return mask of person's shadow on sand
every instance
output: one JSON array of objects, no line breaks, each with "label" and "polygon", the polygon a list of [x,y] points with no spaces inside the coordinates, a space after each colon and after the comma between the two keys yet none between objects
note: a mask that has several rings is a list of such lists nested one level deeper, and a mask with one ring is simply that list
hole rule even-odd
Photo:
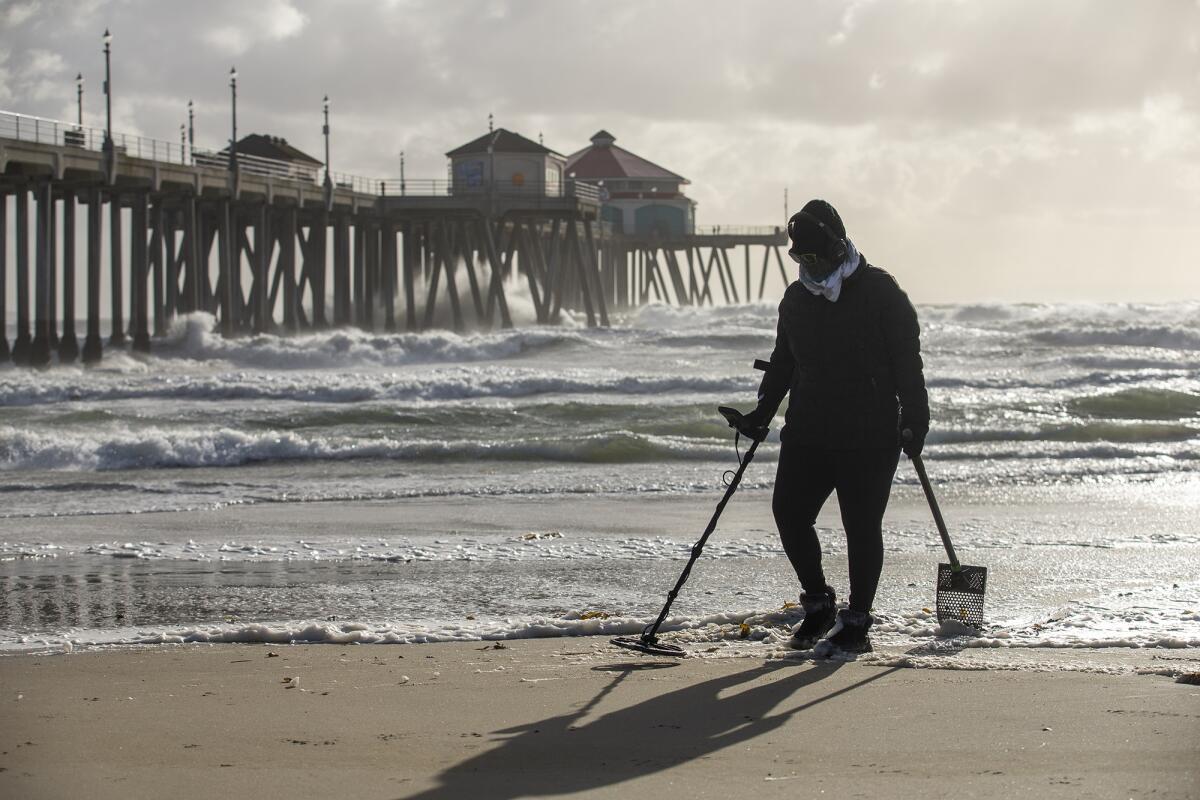
[{"label": "person's shadow on sand", "polygon": [[[513,735],[497,747],[448,768],[439,775],[439,785],[404,800],[459,800],[466,797],[510,798],[579,792],[615,784],[673,767],[776,730],[796,713],[890,674],[890,669],[795,707],[771,714],[771,710],[803,688],[831,675],[842,666],[842,662],[819,662],[798,671],[794,662],[775,662],[679,689],[609,713],[591,722],[580,721],[634,671],[674,666],[674,664],[652,663],[611,665],[594,669],[616,673],[614,680],[578,711],[498,732]],[[759,684],[739,692],[736,687],[758,680]]]}]

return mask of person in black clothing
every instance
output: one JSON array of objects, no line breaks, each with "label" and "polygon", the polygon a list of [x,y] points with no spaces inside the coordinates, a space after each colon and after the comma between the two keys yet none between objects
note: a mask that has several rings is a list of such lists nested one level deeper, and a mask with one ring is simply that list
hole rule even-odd
[{"label": "person in black clothing", "polygon": [[[783,547],[800,581],[805,616],[789,643],[798,650],[816,647],[819,655],[870,652],[871,609],[883,564],[882,521],[901,448],[911,457],[920,454],[930,424],[916,311],[892,275],[872,265],[855,249],[836,210],[824,200],[812,200],[789,220],[790,256],[799,264],[799,279],[789,286],[780,305],[776,344],[760,387],[758,407],[745,416],[744,434],[762,433],[790,391],[773,498],[773,510]],[[847,542],[850,586],[849,607],[837,612],[836,595],[822,571],[820,544],[813,524],[823,504],[836,489]]]}]

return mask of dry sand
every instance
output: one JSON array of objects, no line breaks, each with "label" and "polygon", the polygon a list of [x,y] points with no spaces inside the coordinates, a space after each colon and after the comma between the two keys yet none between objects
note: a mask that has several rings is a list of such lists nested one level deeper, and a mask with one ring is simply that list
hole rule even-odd
[{"label": "dry sand", "polygon": [[1041,670],[945,670],[770,659],[748,646],[735,657],[692,658],[679,662],[639,657],[592,638],[397,646],[190,646],[0,658],[0,796],[10,798],[76,797],[381,798],[652,797],[891,797],[1184,798],[1200,796],[1200,687],[1133,671],[1134,666],[1169,663],[1194,671],[1200,658],[1189,651],[1092,653],[1088,662],[1123,674],[1055,670],[1052,653],[1028,656]]}]

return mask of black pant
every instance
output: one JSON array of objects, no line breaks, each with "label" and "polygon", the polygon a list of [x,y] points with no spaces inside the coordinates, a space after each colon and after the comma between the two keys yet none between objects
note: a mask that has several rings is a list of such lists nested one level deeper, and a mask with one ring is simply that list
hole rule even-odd
[{"label": "black pant", "polygon": [[883,565],[882,522],[900,453],[899,448],[844,450],[813,448],[784,444],[781,449],[773,498],[773,511],[784,549],[806,593],[822,593],[827,583],[822,569],[820,545],[814,524],[820,510],[831,493],[836,490],[847,541],[850,587],[849,603],[852,610],[868,612],[873,602]]}]

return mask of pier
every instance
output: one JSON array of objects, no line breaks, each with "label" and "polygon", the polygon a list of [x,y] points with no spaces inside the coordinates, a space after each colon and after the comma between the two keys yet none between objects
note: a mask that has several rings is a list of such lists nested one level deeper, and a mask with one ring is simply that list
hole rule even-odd
[{"label": "pier", "polygon": [[[789,282],[780,249],[787,237],[780,227],[670,228],[625,232],[608,217],[609,188],[567,173],[553,181],[501,178],[495,173],[433,181],[362,178],[237,151],[203,151],[188,144],[115,134],[66,122],[0,111],[0,358],[24,365],[101,360],[106,345],[147,352],[177,316],[203,310],[214,315],[221,335],[282,334],[344,326],[383,331],[482,330],[513,326],[508,296],[518,285],[532,302],[538,324],[556,324],[566,308],[584,314],[590,326],[607,326],[613,312],[654,301],[679,305],[734,303],[763,298],[767,277],[776,270]],[[8,341],[9,269],[14,276],[15,338]],[[84,316],[84,340],[78,342],[77,323]],[[106,286],[108,308],[100,307]]]}]

